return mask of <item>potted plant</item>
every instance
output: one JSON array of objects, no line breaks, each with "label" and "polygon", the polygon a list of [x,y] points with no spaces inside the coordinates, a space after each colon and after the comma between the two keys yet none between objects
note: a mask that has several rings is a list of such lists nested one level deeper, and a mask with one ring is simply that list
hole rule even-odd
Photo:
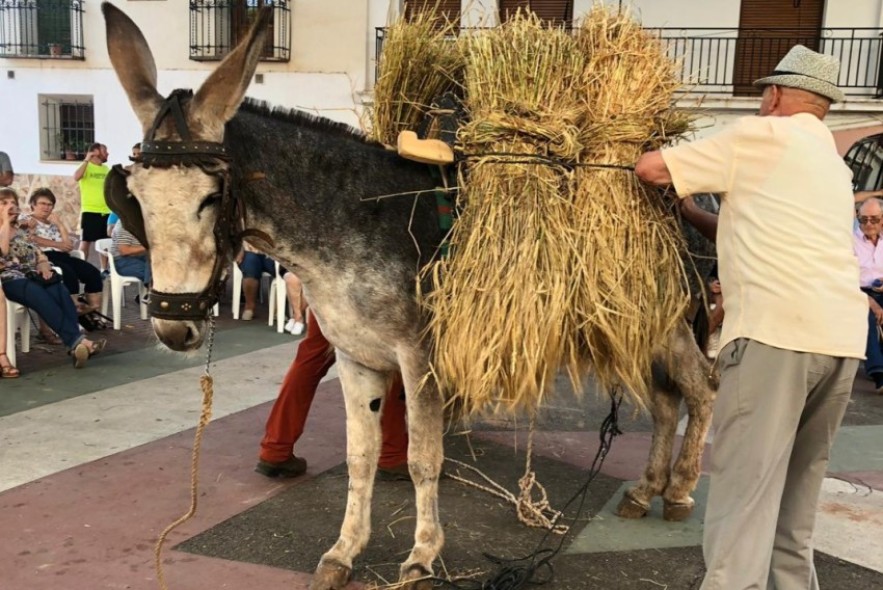
[{"label": "potted plant", "polygon": [[48,45],[49,55],[52,57],[61,57],[63,48],[61,43],[49,43]]}]

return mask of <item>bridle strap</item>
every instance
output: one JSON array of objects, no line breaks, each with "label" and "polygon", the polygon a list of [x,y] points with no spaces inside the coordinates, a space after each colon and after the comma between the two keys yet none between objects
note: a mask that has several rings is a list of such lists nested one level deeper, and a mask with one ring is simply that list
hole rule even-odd
[{"label": "bridle strap", "polygon": [[[175,165],[200,167],[205,173],[218,176],[222,189],[222,196],[217,219],[213,230],[216,249],[215,261],[207,284],[204,290],[198,293],[166,293],[152,289],[148,307],[151,316],[161,319],[176,320],[204,320],[219,299],[223,284],[224,270],[234,251],[241,245],[241,237],[244,232],[244,210],[233,194],[228,161],[229,157],[223,144],[217,142],[193,141],[181,105],[181,98],[191,98],[192,90],[175,90],[164,101],[142,143],[141,163],[146,166],[169,167]],[[156,133],[165,118],[170,114],[181,141],[155,141]]]}]

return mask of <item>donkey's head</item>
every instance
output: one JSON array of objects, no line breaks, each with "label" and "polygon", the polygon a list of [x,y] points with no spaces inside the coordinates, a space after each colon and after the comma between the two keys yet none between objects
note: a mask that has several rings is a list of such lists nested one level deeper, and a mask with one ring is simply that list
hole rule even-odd
[{"label": "donkey's head", "polygon": [[108,50],[112,65],[144,130],[141,159],[127,173],[116,167],[111,174],[106,188],[111,206],[120,205],[118,212],[128,230],[147,241],[152,268],[153,281],[150,307],[154,329],[161,341],[174,350],[191,350],[200,347],[205,335],[206,319],[216,299],[228,264],[241,245],[237,209],[230,187],[227,158],[223,145],[225,123],[233,117],[241,103],[260,56],[270,10],[262,10],[247,37],[224,60],[195,94],[177,90],[165,100],[156,90],[157,74],[154,58],[139,28],[119,9],[106,2],[102,6],[106,24]]}]

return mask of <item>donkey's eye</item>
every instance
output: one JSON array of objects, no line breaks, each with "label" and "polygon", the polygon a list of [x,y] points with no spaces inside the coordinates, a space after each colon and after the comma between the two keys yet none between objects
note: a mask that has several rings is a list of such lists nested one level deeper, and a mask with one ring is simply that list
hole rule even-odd
[{"label": "donkey's eye", "polygon": [[219,192],[212,194],[208,196],[201,202],[197,213],[197,217],[199,217],[202,211],[207,208],[215,205],[220,203],[222,196],[223,195]]}]

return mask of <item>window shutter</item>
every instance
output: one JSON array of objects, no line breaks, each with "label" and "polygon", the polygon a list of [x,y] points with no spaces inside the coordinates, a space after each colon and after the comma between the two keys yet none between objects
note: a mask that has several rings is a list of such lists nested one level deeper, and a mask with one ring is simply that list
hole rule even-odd
[{"label": "window shutter", "polygon": [[733,83],[735,95],[757,95],[760,91],[752,86],[753,80],[769,75],[781,59],[794,45],[801,44],[818,51],[824,4],[824,0],[742,0],[739,36],[736,46],[736,60]]},{"label": "window shutter", "polygon": [[406,0],[404,6],[404,19],[411,20],[415,15],[434,8],[438,6],[437,13],[459,26],[461,15],[461,0]]},{"label": "window shutter", "polygon": [[499,0],[499,10],[501,22],[506,22],[514,16],[519,8],[532,11],[544,21],[551,25],[571,25],[573,18],[573,0]]}]

